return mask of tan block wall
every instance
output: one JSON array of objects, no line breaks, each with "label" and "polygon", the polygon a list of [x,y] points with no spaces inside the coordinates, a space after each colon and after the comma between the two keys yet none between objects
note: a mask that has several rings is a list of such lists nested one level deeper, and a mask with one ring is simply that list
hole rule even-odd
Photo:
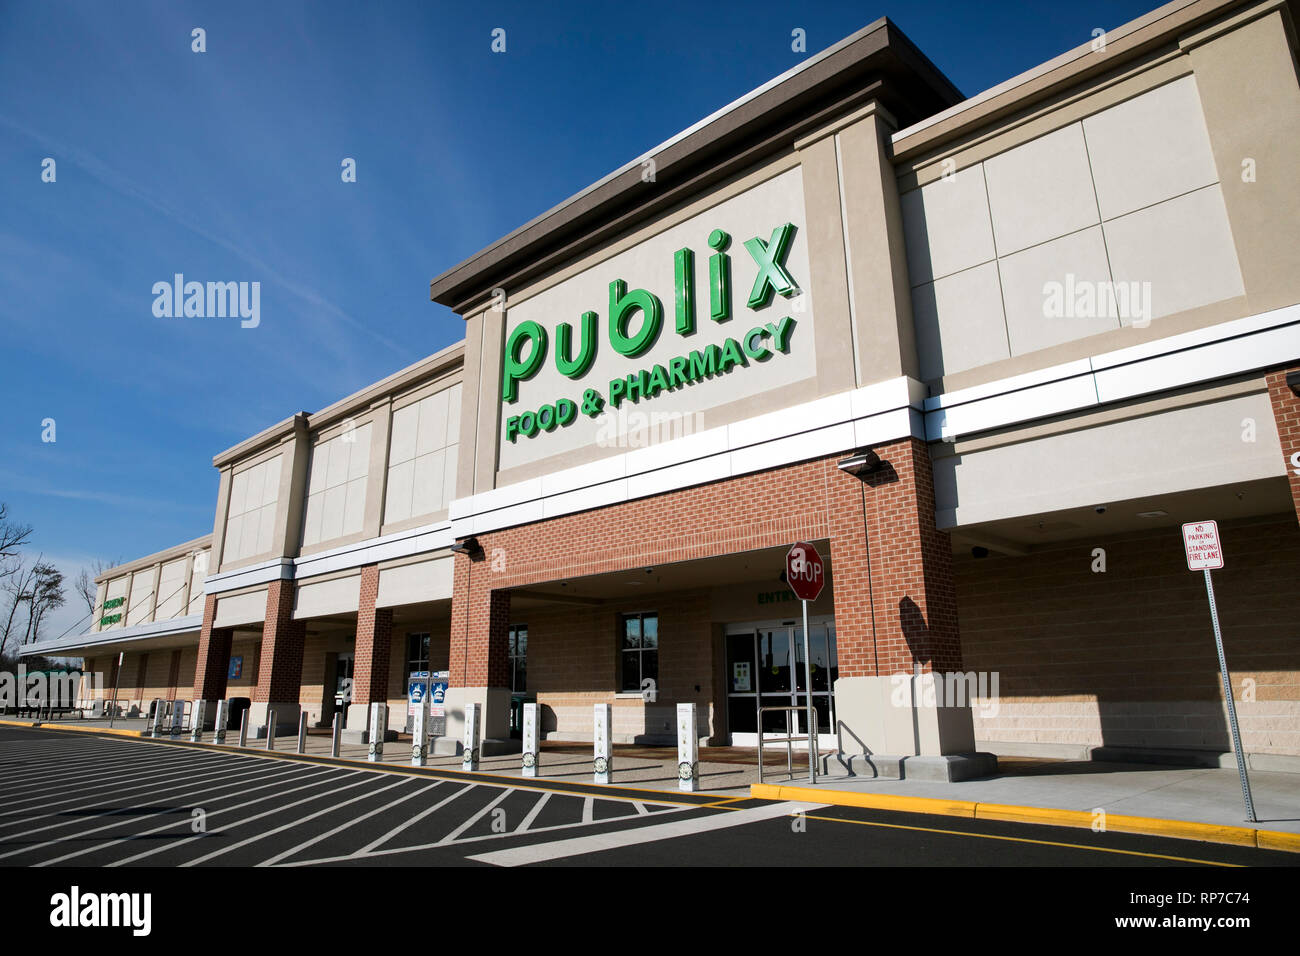
[{"label": "tan block wall", "polygon": [[[714,629],[710,621],[710,595],[706,590],[649,596],[635,603],[612,604],[595,607],[567,606],[522,610],[512,614],[512,623],[528,624],[528,692],[535,693],[542,710],[542,734],[557,739],[591,740],[594,703],[609,702],[614,710],[612,732],[615,742],[634,742],[647,736],[673,738],[676,704],[697,702],[700,734],[707,737],[721,732],[717,725],[725,706],[714,707]],[[621,695],[618,689],[618,615],[634,611],[658,612],[659,620],[659,676],[655,702],[647,702],[639,695]]]},{"label": "tan block wall", "polygon": [[[974,708],[975,735],[980,745],[997,751],[997,744],[1078,747],[1110,746],[1231,751],[1231,743],[1203,576],[1186,569],[1178,526],[1041,548],[1024,557],[958,555],[954,561],[964,669],[999,673],[999,700],[978,699]],[[1257,753],[1300,755],[1300,552],[1300,531],[1293,516],[1220,523],[1227,567],[1213,574],[1216,597],[1245,749]],[[1105,549],[1106,572],[1093,573],[1093,548]]]}]

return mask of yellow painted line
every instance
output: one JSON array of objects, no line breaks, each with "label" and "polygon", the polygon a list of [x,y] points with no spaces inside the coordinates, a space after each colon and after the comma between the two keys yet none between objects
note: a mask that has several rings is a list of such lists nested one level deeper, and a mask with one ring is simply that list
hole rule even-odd
[{"label": "yellow painted line", "polygon": [[[901,812],[925,813],[974,819],[1091,829],[1094,823],[1093,813],[1085,811],[1010,805],[831,790],[785,785],[755,784],[751,786],[751,797],[773,800],[791,800]],[[1105,832],[1121,832],[1290,852],[1300,852],[1300,834],[1196,822],[1114,814],[1106,814]]]},{"label": "yellow painted line", "polygon": [[66,726],[54,723],[42,723],[38,722],[0,719],[0,725],[42,730],[75,732],[127,737],[137,739],[154,739],[147,736],[145,731],[128,730],[119,728],[91,727],[72,725]]},{"label": "yellow painted line", "polygon": [[790,800],[866,808],[974,818],[976,804],[971,802],[945,799],[873,794],[847,791],[832,791],[813,788],[770,784],[751,784],[750,797],[774,800]]},{"label": "yellow painted line", "polygon": [[860,825],[980,838],[1065,848],[1080,849],[1095,852],[1103,852],[1149,858],[1241,869],[1244,865],[1211,860],[1206,860],[1145,852],[1034,839],[1029,838],[913,826],[870,821],[848,820],[842,818],[826,817],[808,814],[806,818],[839,823],[848,823]]}]

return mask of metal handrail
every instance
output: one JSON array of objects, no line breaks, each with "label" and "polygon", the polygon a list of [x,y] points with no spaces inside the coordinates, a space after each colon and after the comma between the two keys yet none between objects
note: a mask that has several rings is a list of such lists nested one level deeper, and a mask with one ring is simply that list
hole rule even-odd
[{"label": "metal handrail", "polygon": [[815,723],[810,724],[808,736],[794,736],[791,714],[809,709],[804,705],[759,706],[757,735],[758,747],[758,766],[761,784],[764,779],[763,744],[764,737],[762,715],[766,712],[786,712],[787,737],[775,738],[770,742],[777,743],[785,742],[787,750],[787,774],[793,778],[793,743],[807,741],[809,756],[809,778],[811,783],[816,783],[816,762],[818,754],[817,731]]}]

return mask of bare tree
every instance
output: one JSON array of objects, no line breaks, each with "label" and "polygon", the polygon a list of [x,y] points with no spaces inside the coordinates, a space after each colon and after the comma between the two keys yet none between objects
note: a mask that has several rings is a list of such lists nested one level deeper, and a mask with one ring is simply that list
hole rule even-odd
[{"label": "bare tree", "polygon": [[0,502],[0,559],[9,559],[17,556],[20,548],[27,542],[33,531],[32,526],[19,524],[8,519],[7,504]]},{"label": "bare tree", "polygon": [[39,559],[30,563],[20,557],[9,562],[5,573],[0,580],[0,591],[5,595],[5,607],[0,613],[4,617],[0,622],[0,658],[3,656],[12,636],[18,634],[18,610],[20,605],[26,604],[28,629],[30,627],[32,595],[36,569],[40,563]]},{"label": "bare tree", "polygon": [[95,559],[89,567],[83,567],[74,582],[74,588],[87,606],[88,612],[93,613],[95,609],[98,595],[98,588],[95,581],[103,572],[122,563],[121,557],[114,562],[105,561],[101,559]]},{"label": "bare tree", "polygon": [[64,590],[64,575],[55,565],[43,562],[38,558],[34,568],[33,583],[30,600],[29,633],[26,642],[30,643],[39,639],[41,622],[46,613],[63,606],[66,602]]}]

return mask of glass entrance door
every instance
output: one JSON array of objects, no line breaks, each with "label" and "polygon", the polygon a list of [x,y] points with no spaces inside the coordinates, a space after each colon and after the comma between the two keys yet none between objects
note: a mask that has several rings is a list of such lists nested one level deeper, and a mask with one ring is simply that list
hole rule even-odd
[{"label": "glass entrance door", "polygon": [[[802,624],[787,621],[753,626],[731,626],[726,636],[726,657],[728,692],[728,725],[733,745],[751,746],[757,743],[760,707],[795,706],[802,708],[794,719],[795,735],[804,734],[808,696],[802,629]],[[830,734],[834,725],[833,688],[838,669],[835,648],[833,618],[810,620],[812,701],[817,716],[818,734]],[[774,711],[761,714],[763,731],[766,737],[786,736],[787,714]]]}]

